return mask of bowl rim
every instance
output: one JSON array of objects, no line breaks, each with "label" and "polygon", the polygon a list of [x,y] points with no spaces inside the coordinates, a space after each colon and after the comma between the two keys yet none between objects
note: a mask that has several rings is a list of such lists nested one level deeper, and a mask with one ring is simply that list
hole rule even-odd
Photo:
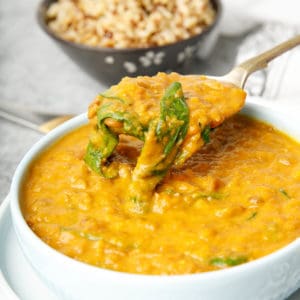
[{"label": "bowl rim", "polygon": [[220,0],[210,0],[212,3],[216,12],[216,14],[213,23],[205,27],[204,27],[203,31],[186,39],[183,39],[169,44],[158,46],[144,47],[122,48],[96,47],[91,46],[70,41],[64,39],[52,31],[47,24],[45,17],[45,8],[48,7],[48,2],[57,2],[57,0],[52,1],[50,0],[42,0],[38,5],[37,9],[36,16],[38,23],[45,33],[49,36],[57,41],[61,42],[65,45],[68,45],[81,50],[86,50],[94,52],[115,54],[113,53],[122,53],[127,54],[137,52],[164,50],[172,47],[176,45],[180,45],[182,43],[191,41],[196,40],[201,36],[205,35],[212,31],[220,22],[221,17],[222,13],[222,5]]},{"label": "bowl rim", "polygon": [[[54,261],[58,261],[64,265],[81,274],[89,274],[96,277],[104,275],[109,278],[121,280],[126,283],[147,281],[147,284],[160,284],[163,279],[164,284],[184,283],[198,281],[196,282],[226,277],[230,275],[234,276],[249,271],[253,270],[253,268],[262,268],[268,265],[278,258],[286,256],[289,251],[293,251],[299,247],[300,243],[300,237],[281,248],[267,255],[241,265],[236,266],[224,269],[192,274],[172,275],[159,275],[139,274],[116,271],[102,268],[76,260],[65,255],[50,246],[35,234],[26,222],[23,216],[20,203],[20,190],[26,175],[28,169],[33,161],[46,149],[67,134],[75,129],[87,124],[87,117],[85,113],[70,120],[59,126],[35,143],[25,155],[19,164],[14,174],[9,194],[10,202],[10,210],[15,231],[18,237],[18,230],[21,228],[24,239],[32,244],[35,249],[38,249]],[[297,112],[282,110],[285,105],[274,107],[267,101],[260,100],[258,101],[247,101],[245,108],[255,110],[263,108],[266,113],[271,115],[274,113],[283,115],[289,119],[298,117]],[[22,243],[19,236],[19,243]]]}]

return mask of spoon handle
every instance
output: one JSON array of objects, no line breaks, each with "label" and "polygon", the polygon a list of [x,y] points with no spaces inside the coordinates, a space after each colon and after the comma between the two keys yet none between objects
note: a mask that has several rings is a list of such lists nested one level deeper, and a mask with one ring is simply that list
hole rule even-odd
[{"label": "spoon handle", "polygon": [[0,108],[0,117],[16,124],[18,124],[24,127],[30,128],[30,129],[34,130],[39,131],[38,125],[32,122],[14,114],[10,112],[4,110]]},{"label": "spoon handle", "polygon": [[249,59],[235,67],[227,74],[222,77],[222,80],[230,82],[239,87],[243,88],[249,75],[257,71],[266,67],[270,61],[298,45],[300,45],[300,35],[298,35],[282,43],[269,50],[258,55],[250,59]]},{"label": "spoon handle", "polygon": [[63,115],[65,116],[60,116],[49,120],[49,121],[43,123],[38,126],[38,130],[43,133],[47,133],[61,124],[65,122],[75,116],[71,115]]},{"label": "spoon handle", "polygon": [[0,117],[12,122],[20,125],[27,128],[43,133],[47,133],[59,125],[72,118],[74,116],[72,115],[64,115],[53,118],[43,123],[39,124],[30,121],[15,114],[11,112],[6,111],[0,108]]}]

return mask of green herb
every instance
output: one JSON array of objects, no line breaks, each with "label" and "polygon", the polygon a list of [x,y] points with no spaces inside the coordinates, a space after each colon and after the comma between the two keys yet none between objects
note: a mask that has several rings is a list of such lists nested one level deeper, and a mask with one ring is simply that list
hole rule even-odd
[{"label": "green herb", "polygon": [[290,196],[285,189],[281,188],[280,187],[279,192],[288,199],[292,199],[291,198]]},{"label": "green herb", "polygon": [[189,121],[189,110],[184,98],[182,88],[180,82],[175,82],[166,89],[165,94],[162,99],[160,103],[160,117],[158,123],[156,127],[156,134],[159,141],[164,143],[164,154],[169,154],[173,148],[175,144],[181,143],[185,137],[187,133]]},{"label": "green herb", "polygon": [[115,100],[119,101],[123,103],[127,102],[125,101],[119,97],[110,95],[103,93],[98,95],[102,96],[101,97],[114,100]]},{"label": "green herb", "polygon": [[210,265],[212,265],[217,267],[221,267],[235,266],[241,264],[242,264],[248,261],[248,259],[244,256],[240,256],[235,258],[229,257],[225,258],[219,257],[214,258],[210,260]]},{"label": "green herb", "polygon": [[216,192],[211,192],[213,193],[197,193],[193,194],[193,198],[195,199],[202,198],[209,198],[219,200],[224,198],[225,196],[224,194]]},{"label": "green herb", "polygon": [[[139,203],[146,203],[150,198],[155,187],[165,175],[176,158],[179,148],[183,141],[187,133],[189,121],[189,110],[184,98],[181,84],[178,82],[174,82],[167,88],[165,93],[160,102],[160,114],[158,119],[152,121],[145,136],[145,142],[135,168],[133,172],[132,181],[129,187],[131,197],[135,197]],[[149,153],[156,153],[156,156],[149,161]],[[144,164],[146,160],[148,164]]]},{"label": "green herb", "polygon": [[108,129],[104,122],[108,118],[113,119],[116,121],[123,123],[123,128],[121,129],[121,133],[131,135],[141,140],[144,140],[144,130],[145,130],[138,120],[138,116],[133,112],[130,111],[126,105],[122,105],[118,104],[119,105],[114,105],[102,106],[98,111],[97,116],[99,129],[104,129],[105,126],[108,130],[114,130],[112,128]]},{"label": "green herb", "polygon": [[[84,159],[86,163],[92,170],[106,178],[113,178],[117,176],[118,172],[118,167],[116,164],[112,165],[108,164],[108,159],[112,154],[116,147],[119,141],[118,134],[122,133],[134,136],[144,141],[144,130],[145,130],[138,120],[137,115],[132,112],[129,112],[128,106],[121,103],[106,103],[100,107],[97,113],[97,119],[96,138],[97,142],[90,141],[88,145]],[[121,132],[114,132],[114,128],[110,128],[105,124],[105,120],[109,118],[122,123],[123,127],[119,129]]]},{"label": "green herb", "polygon": [[76,236],[86,239],[90,241],[102,241],[105,243],[110,244],[114,246],[120,247],[120,245],[117,240],[116,242],[114,239],[106,239],[102,236],[97,234],[89,233],[91,232],[86,232],[67,227],[61,227],[60,229],[62,232],[65,231],[69,232]]},{"label": "green herb", "polygon": [[254,219],[257,215],[257,212],[254,212],[250,215],[251,216],[247,218],[247,221]]},{"label": "green herb", "polygon": [[92,241],[96,241],[103,240],[103,237],[101,236],[96,235],[88,233],[81,231],[66,227],[61,227],[61,231],[65,231],[70,232],[78,236]]},{"label": "green herb", "polygon": [[[119,141],[119,134],[125,134],[133,136],[145,142],[132,175],[132,179],[127,197],[130,202],[135,204],[135,210],[141,210],[146,207],[145,203],[149,200],[156,186],[166,174],[176,158],[180,147],[188,131],[189,119],[189,110],[184,97],[181,84],[178,82],[174,82],[166,89],[165,93],[160,102],[160,115],[143,127],[138,115],[133,111],[131,105],[123,100],[108,93],[101,95],[110,102],[104,102],[100,107],[97,113],[97,125],[95,136],[91,138],[84,159],[87,165],[94,171],[106,178],[112,178],[118,175],[118,163],[109,163],[109,159],[116,147]],[[108,126],[104,123],[106,119],[111,119],[123,125],[121,126]],[[122,101],[109,101],[109,99],[116,100]],[[152,152],[156,155],[151,157]]]},{"label": "green herb", "polygon": [[201,136],[203,140],[206,144],[210,142],[210,135],[211,129],[210,125],[206,125],[202,131],[201,134]]},{"label": "green herb", "polygon": [[151,174],[155,176],[164,177],[166,174],[168,170],[169,169],[164,169],[160,170],[153,170]]},{"label": "green herb", "polygon": [[177,192],[173,189],[171,188],[167,189],[164,191],[164,192],[169,195],[173,195]]},{"label": "green herb", "polygon": [[118,137],[107,129],[105,125],[102,129],[101,136],[101,142],[98,146],[94,144],[90,141],[88,145],[84,159],[85,162],[92,170],[106,178],[114,178],[117,174],[117,170],[114,168],[103,167],[106,161],[113,152],[118,143]]}]

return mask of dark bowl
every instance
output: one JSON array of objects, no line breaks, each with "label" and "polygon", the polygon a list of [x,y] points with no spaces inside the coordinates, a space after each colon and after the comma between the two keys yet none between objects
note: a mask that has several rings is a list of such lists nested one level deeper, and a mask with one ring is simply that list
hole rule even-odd
[{"label": "dark bowl", "polygon": [[153,75],[160,71],[177,70],[184,67],[186,69],[196,55],[201,58],[206,56],[212,49],[216,42],[219,32],[219,24],[221,12],[221,5],[219,0],[211,0],[216,13],[215,19],[213,23],[205,28],[203,32],[190,38],[163,46],[143,48],[130,48],[122,49],[93,47],[68,41],[60,37],[50,30],[46,22],[46,13],[47,9],[51,3],[56,2],[56,0],[43,0],[38,7],[38,21],[41,27],[50,37],[54,39],[67,55],[83,69],[95,78],[109,85],[116,83],[124,76]]}]

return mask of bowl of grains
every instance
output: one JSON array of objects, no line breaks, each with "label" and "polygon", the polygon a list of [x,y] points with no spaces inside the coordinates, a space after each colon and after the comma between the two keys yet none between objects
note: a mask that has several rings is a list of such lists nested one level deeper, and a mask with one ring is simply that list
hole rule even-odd
[{"label": "bowl of grains", "polygon": [[108,84],[117,83],[123,76],[153,75],[160,71],[175,70],[188,66],[195,56],[203,58],[209,54],[215,44],[219,33],[218,26],[221,10],[219,0],[126,0],[43,0],[39,6],[38,13],[38,20],[43,30],[59,44],[67,55],[83,69],[96,78]]}]

